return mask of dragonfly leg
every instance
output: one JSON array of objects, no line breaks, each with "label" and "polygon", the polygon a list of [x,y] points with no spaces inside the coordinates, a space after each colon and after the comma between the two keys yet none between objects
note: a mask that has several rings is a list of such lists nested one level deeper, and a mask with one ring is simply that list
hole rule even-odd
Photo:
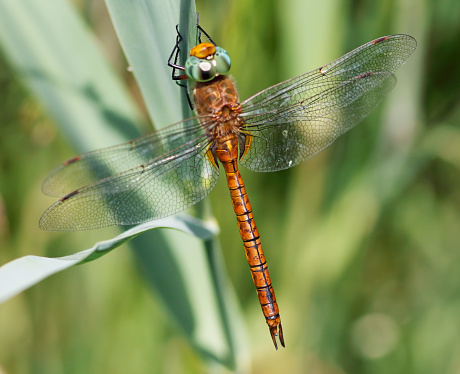
[{"label": "dragonfly leg", "polygon": [[168,66],[172,68],[172,72],[171,76],[172,80],[178,81],[179,80],[183,80],[188,78],[187,75],[183,74],[179,75],[176,70],[183,71],[186,69],[184,67],[178,64],[179,57],[180,51],[180,44],[183,40],[183,38],[179,31],[179,25],[176,25],[176,29],[177,33],[175,46],[174,47],[169,57],[167,62]]}]

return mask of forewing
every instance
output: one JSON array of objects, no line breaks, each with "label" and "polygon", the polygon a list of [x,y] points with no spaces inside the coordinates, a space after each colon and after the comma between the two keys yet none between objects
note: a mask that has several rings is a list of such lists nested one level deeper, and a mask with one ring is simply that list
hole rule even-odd
[{"label": "forewing", "polygon": [[51,230],[84,230],[98,228],[113,225],[126,225],[139,223],[168,216],[183,210],[203,199],[214,186],[218,178],[218,171],[209,160],[206,154],[210,144],[209,139],[203,135],[201,140],[186,144],[163,156],[150,162],[120,174],[105,179],[75,191],[53,204],[42,216],[40,222],[40,228]]},{"label": "forewing", "polygon": [[42,189],[44,193],[50,196],[62,197],[80,188],[134,168],[162,157],[175,149],[196,139],[198,143],[204,134],[202,127],[197,118],[190,118],[155,132],[140,137],[122,144],[86,153],[71,159],[60,165],[48,175],[43,184]]},{"label": "forewing", "polygon": [[415,39],[406,35],[393,35],[375,40],[364,45],[323,67],[269,88],[255,95],[242,103],[242,116],[245,122],[241,132],[250,138],[250,144],[240,164],[256,171],[275,171],[291,167],[311,157],[328,146],[339,136],[354,126],[373,110],[395,85],[395,79],[392,72],[405,62],[416,46]]}]

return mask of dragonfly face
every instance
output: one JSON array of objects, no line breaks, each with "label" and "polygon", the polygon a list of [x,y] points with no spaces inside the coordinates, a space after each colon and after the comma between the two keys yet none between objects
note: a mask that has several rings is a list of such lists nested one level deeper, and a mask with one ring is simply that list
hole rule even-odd
[{"label": "dragonfly face", "polygon": [[229,72],[231,65],[230,57],[226,51],[221,47],[215,46],[211,43],[201,43],[190,51],[190,56],[187,60],[185,66],[185,70],[187,77],[196,82],[207,82],[212,80],[218,75],[226,74]]},{"label": "dragonfly face", "polygon": [[233,79],[226,75],[231,65],[230,58],[225,50],[211,43],[201,43],[191,50],[191,55],[184,67],[172,65],[187,74],[176,78],[192,80],[193,99],[196,116],[123,144],[87,153],[69,160],[50,173],[43,185],[44,194],[62,197],[44,213],[40,220],[40,227],[49,230],[87,230],[113,225],[130,225],[161,218],[180,212],[203,199],[213,188],[218,178],[220,164],[224,168],[239,229],[260,303],[274,343],[277,348],[276,335],[284,347],[284,340],[278,307],[251,207],[238,167],[238,163],[252,170],[262,172],[286,169],[306,160],[330,145],[339,136],[354,126],[373,110],[391,90],[396,82],[393,72],[404,63],[416,47],[416,41],[408,35],[391,35],[374,40],[319,68],[266,89],[240,103]]}]

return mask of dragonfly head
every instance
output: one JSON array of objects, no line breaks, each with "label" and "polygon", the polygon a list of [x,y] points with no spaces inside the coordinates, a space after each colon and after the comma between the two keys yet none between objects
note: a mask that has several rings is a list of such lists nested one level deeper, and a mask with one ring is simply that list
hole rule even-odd
[{"label": "dragonfly head", "polygon": [[198,82],[207,82],[219,75],[226,74],[230,70],[231,64],[230,56],[228,54],[224,49],[211,43],[201,43],[190,50],[190,56],[187,60],[185,66],[185,74],[191,79]]}]

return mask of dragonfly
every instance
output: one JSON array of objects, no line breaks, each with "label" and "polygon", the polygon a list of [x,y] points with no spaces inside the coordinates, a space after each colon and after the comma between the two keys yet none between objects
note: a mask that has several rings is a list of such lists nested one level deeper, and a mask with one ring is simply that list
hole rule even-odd
[{"label": "dragonfly", "polygon": [[257,172],[272,172],[292,167],[308,159],[332,144],[339,136],[353,127],[371,112],[395,86],[396,79],[393,73],[404,63],[416,48],[416,40],[408,35],[388,35],[369,42],[326,65],[268,88],[240,102],[233,78],[229,74],[231,60],[228,52],[212,41],[200,42],[192,50],[184,66],[168,63],[183,74],[174,78],[187,80],[195,116],[122,144],[79,155],[63,163],[49,174],[43,184],[43,193],[60,198],[44,212],[39,223],[41,229],[66,231],[95,229],[113,225],[131,225],[167,217],[184,210],[201,201],[214,187],[218,179],[220,166],[224,170],[247,260],[258,297],[274,346],[278,350],[277,337],[281,345],[285,345],[279,309],[252,209],[238,165]]}]

